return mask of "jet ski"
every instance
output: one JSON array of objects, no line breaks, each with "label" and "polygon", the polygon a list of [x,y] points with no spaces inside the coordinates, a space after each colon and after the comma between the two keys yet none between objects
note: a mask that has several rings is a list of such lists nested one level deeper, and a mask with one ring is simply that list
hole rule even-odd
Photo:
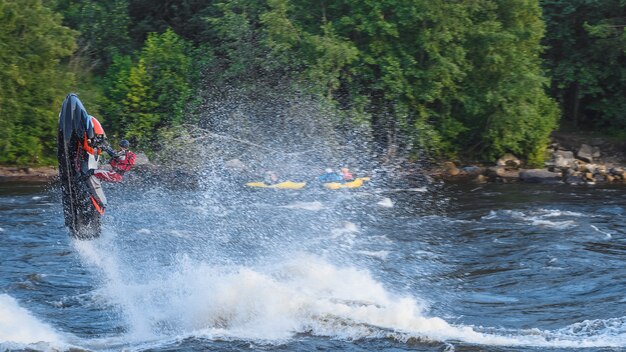
[{"label": "jet ski", "polygon": [[59,114],[57,143],[58,149],[58,163],[65,223],[72,237],[83,240],[94,239],[100,237],[102,219],[107,205],[107,201],[99,180],[89,170],[98,168],[101,152],[106,146],[106,136],[100,122],[94,117],[89,115],[76,94],[71,93],[66,96]]}]

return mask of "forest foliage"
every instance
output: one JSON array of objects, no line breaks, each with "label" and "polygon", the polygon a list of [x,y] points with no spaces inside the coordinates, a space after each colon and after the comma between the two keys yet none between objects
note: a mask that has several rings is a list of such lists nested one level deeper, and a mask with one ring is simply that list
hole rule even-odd
[{"label": "forest foliage", "polygon": [[549,136],[561,120],[571,122],[577,128],[626,133],[626,1],[578,0],[481,0],[477,1],[385,0],[177,0],[156,2],[150,0],[0,0],[0,164],[47,164],[53,162],[58,108],[66,93],[76,90],[91,114],[101,118],[110,137],[129,137],[139,149],[154,149],[161,130],[186,124],[203,124],[201,110],[207,85],[215,87],[235,86],[251,92],[268,90],[280,84],[305,91],[336,112],[333,121],[338,127],[367,126],[378,151],[398,150],[406,155],[462,158],[489,161],[509,151],[525,158],[529,165],[541,165]]}]

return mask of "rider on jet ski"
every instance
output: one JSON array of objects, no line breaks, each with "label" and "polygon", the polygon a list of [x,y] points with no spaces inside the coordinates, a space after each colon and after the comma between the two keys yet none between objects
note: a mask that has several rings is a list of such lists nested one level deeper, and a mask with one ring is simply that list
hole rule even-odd
[{"label": "rider on jet ski", "polygon": [[111,169],[93,169],[89,171],[99,179],[108,182],[121,182],[125,172],[130,171],[135,162],[136,154],[129,150],[129,142],[123,138],[119,143],[120,150],[116,151],[107,146],[103,150],[107,152],[112,158],[110,162],[109,162]]}]

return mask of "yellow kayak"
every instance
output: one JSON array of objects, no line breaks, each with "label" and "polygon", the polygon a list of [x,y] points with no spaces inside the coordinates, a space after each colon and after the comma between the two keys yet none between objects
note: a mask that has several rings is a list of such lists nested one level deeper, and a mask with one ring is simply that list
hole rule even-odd
[{"label": "yellow kayak", "polygon": [[343,188],[357,188],[361,187],[364,183],[364,181],[368,181],[371,179],[368,177],[363,177],[361,178],[356,178],[354,181],[343,183],[336,182],[326,183],[323,185],[328,189],[335,190]]},{"label": "yellow kayak", "polygon": [[263,182],[254,182],[246,183],[246,186],[250,187],[265,188],[285,189],[289,189],[298,190],[304,188],[306,184],[306,182],[300,182],[284,181],[286,182],[282,182],[274,184],[268,185]]}]

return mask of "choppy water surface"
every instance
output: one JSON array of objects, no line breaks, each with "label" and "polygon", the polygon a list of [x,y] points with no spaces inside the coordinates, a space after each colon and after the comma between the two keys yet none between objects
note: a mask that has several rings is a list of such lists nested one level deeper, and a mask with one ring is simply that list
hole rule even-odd
[{"label": "choppy water surface", "polygon": [[611,351],[626,350],[626,188],[606,188],[526,185],[442,186],[426,185],[419,188],[372,187],[344,192],[315,190],[291,191],[230,189],[222,184],[189,191],[158,186],[105,185],[110,204],[102,238],[89,242],[72,241],[63,225],[59,192],[54,186],[0,183],[0,350],[66,350],[75,348],[98,351],[294,350],[544,351],[549,350]]}]

